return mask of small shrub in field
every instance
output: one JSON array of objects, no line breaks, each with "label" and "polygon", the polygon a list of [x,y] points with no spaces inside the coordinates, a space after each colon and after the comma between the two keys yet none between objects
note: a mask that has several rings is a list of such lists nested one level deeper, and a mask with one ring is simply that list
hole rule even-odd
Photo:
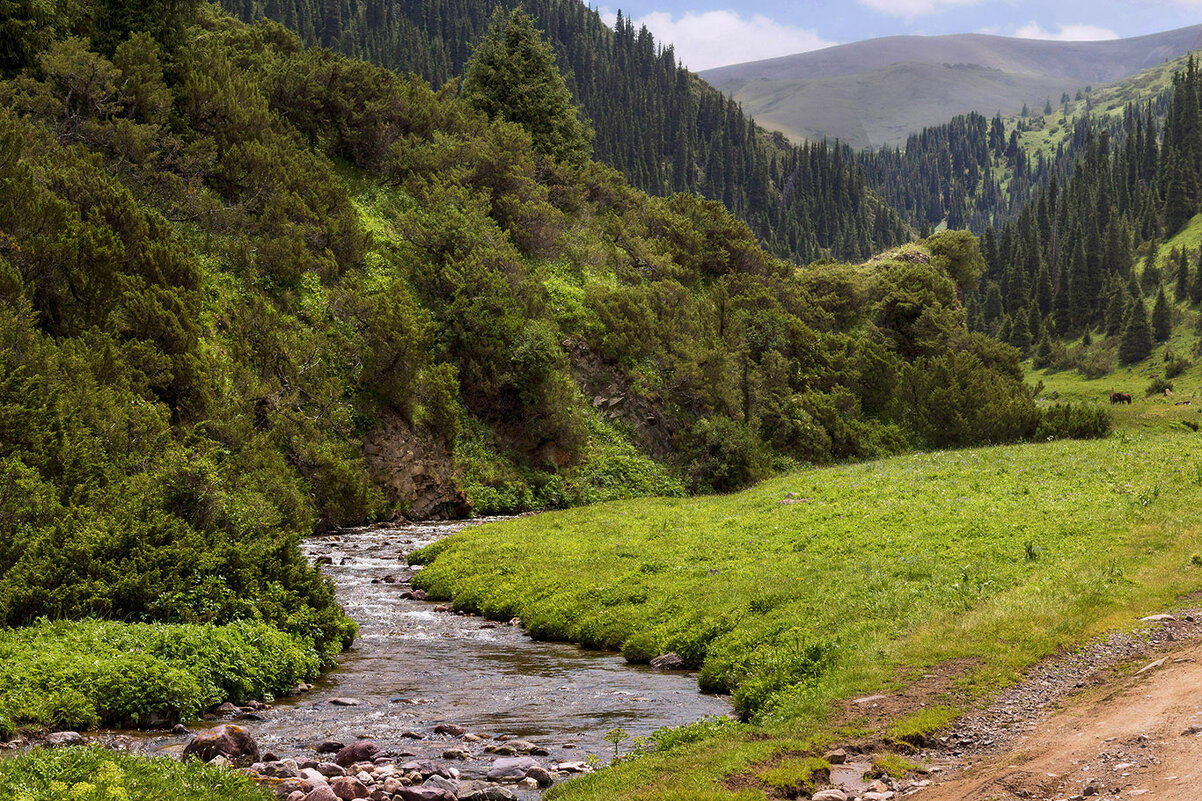
[{"label": "small shrub in field", "polygon": [[1166,351],[1165,356],[1165,378],[1170,380],[1178,377],[1191,367],[1192,363],[1186,358],[1177,356],[1170,351]]},{"label": "small shrub in field", "polygon": [[1158,394],[1162,394],[1167,390],[1173,390],[1173,383],[1167,379],[1161,378],[1153,378],[1149,383],[1145,390],[1146,396],[1150,396]]},{"label": "small shrub in field", "polygon": [[925,708],[895,722],[890,729],[890,735],[893,740],[919,746],[925,743],[930,737],[947,728],[961,715],[961,710],[955,707],[945,706],[934,706]]}]

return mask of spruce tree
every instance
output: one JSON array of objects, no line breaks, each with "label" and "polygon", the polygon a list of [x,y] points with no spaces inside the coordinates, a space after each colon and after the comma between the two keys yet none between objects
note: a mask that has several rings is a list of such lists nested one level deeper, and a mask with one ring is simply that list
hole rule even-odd
[{"label": "spruce tree", "polygon": [[1115,336],[1121,332],[1124,324],[1128,300],[1130,296],[1125,286],[1120,282],[1115,282],[1110,293],[1104,316],[1104,331],[1109,336]]},{"label": "spruce tree", "polygon": [[1190,296],[1190,268],[1188,252],[1183,248],[1178,251],[1177,263],[1175,300],[1179,302],[1182,301],[1187,301]]},{"label": "spruce tree", "polygon": [[1152,332],[1148,319],[1142,296],[1137,295],[1132,297],[1128,307],[1118,354],[1120,362],[1124,364],[1131,364],[1141,361],[1149,356],[1153,348]]},{"label": "spruce tree", "polygon": [[532,18],[519,8],[507,13],[498,7],[486,36],[477,46],[466,66],[460,95],[470,104],[483,111],[491,118],[501,118],[519,124],[529,132],[535,149],[560,161],[583,164],[591,154],[592,130],[573,103],[571,94],[557,67],[553,50],[535,27]]},{"label": "spruce tree", "polygon": [[1038,343],[1033,360],[1033,366],[1038,369],[1044,369],[1050,365],[1053,351],[1051,340],[1046,328]]},{"label": "spruce tree", "polygon": [[1167,341],[1171,333],[1171,310],[1162,284],[1158,290],[1153,310],[1151,322],[1154,341],[1163,342]]}]

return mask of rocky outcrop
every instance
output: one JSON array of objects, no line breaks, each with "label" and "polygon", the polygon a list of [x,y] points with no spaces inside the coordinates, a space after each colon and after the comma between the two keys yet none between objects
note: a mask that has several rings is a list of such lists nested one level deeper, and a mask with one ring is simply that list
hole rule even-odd
[{"label": "rocky outcrop", "polygon": [[455,519],[470,516],[472,505],[460,487],[452,456],[441,442],[416,432],[398,414],[387,412],[382,415],[380,426],[363,438],[363,451],[371,476],[390,501],[405,510],[405,516],[411,519]]}]

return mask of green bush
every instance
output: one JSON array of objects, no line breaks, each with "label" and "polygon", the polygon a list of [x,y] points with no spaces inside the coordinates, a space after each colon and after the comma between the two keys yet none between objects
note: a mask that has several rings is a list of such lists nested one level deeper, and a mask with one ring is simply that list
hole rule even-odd
[{"label": "green bush", "polygon": [[1083,403],[1079,404],[1065,403],[1043,407],[1040,411],[1039,423],[1035,433],[1035,439],[1040,440],[1066,438],[1080,439],[1101,438],[1109,435],[1112,420],[1110,410],[1102,406]]},{"label": "green bush", "polygon": [[265,801],[272,796],[269,792],[239,773],[207,765],[195,760],[179,761],[167,758],[147,758],[96,747],[37,749],[0,760],[0,797],[14,801],[160,801]]},{"label": "green bush", "polygon": [[269,700],[317,674],[323,661],[310,640],[290,636],[262,623],[242,622],[224,626],[155,624],[131,624],[94,620],[42,622],[30,626],[0,631],[0,673],[7,677],[0,689],[0,720],[7,720],[9,728],[27,725],[63,729],[87,729],[102,725],[144,725],[153,720],[167,721],[192,718],[204,709],[224,701]]},{"label": "green bush", "polygon": [[697,422],[691,433],[689,466],[692,488],[696,491],[729,492],[748,486],[769,476],[769,452],[751,429],[743,424],[721,416]]},{"label": "green bush", "polygon": [[1145,392],[1145,396],[1159,395],[1163,394],[1167,390],[1171,391],[1173,388],[1173,382],[1165,378],[1161,378],[1157,377],[1152,379],[1146,387]]}]

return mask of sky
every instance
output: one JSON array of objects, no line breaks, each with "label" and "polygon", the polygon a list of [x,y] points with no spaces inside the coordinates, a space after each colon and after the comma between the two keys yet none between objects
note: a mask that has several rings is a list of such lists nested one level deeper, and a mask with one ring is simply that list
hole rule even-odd
[{"label": "sky", "polygon": [[597,8],[611,25],[617,11],[650,29],[657,41],[673,43],[679,59],[693,71],[802,52],[838,44],[891,35],[933,35],[972,32],[1045,39],[1092,40],[1138,36],[1202,23],[1202,0],[796,0],[787,3],[756,0],[611,0]]}]

